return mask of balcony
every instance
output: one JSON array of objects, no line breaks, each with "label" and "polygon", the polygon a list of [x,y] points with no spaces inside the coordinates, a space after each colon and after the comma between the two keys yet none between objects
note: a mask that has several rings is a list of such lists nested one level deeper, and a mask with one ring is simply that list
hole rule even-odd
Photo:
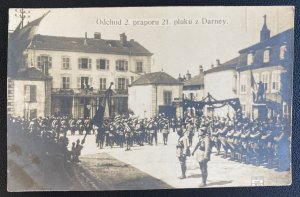
[{"label": "balcony", "polygon": [[[105,94],[105,90],[93,89],[86,89],[76,88],[70,89],[56,88],[52,88],[52,93],[53,95],[70,96],[76,95],[79,96],[104,96]],[[115,89],[117,90],[113,90],[113,95],[118,95],[127,96],[128,94],[128,89]]]}]

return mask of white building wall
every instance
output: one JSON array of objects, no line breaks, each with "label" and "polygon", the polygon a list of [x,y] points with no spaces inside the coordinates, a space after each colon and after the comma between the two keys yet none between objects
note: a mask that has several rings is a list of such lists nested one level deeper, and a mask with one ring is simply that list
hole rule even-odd
[{"label": "white building wall", "polygon": [[[234,70],[227,70],[223,71],[215,72],[205,74],[204,78],[205,90],[204,92],[206,96],[210,92],[211,96],[218,100],[222,100],[234,98],[237,98],[237,92],[236,94],[237,88],[237,82],[236,71]],[[228,112],[230,116],[234,116],[234,110],[230,107],[225,106],[225,107],[220,108],[216,108],[214,111],[214,115],[217,116],[223,117],[227,115]],[[208,115],[207,106],[204,114]]]},{"label": "white building wall", "polygon": [[128,105],[129,109],[133,111],[135,115],[143,118],[146,117],[151,117],[152,115],[152,107],[154,103],[152,103],[152,98],[153,94],[152,89],[152,85],[145,85],[143,86],[133,86],[128,88],[128,95],[129,93],[128,100]]},{"label": "white building wall", "polygon": [[[139,76],[138,74],[135,74],[136,64],[137,61],[142,61],[145,73],[151,72],[151,56],[135,56],[112,54],[89,53],[81,52],[60,51],[44,50],[37,50],[29,49],[27,53],[28,53],[28,63],[34,65],[32,66],[37,67],[37,57],[40,55],[48,55],[52,57],[52,68],[49,69],[49,75],[53,77],[53,84],[52,88],[61,88],[61,78],[63,75],[67,75],[71,77],[71,88],[79,88],[77,80],[77,77],[86,76],[92,78],[92,82],[91,86],[95,88],[99,90],[100,78],[106,78],[107,88],[111,82],[115,82],[115,78],[124,77],[129,79],[130,84],[133,76],[135,81]],[[82,57],[90,58],[92,60],[92,64],[91,69],[83,70],[78,68],[78,58]],[[124,60],[128,61],[128,72],[116,71],[115,64],[116,60]],[[109,70],[97,70],[96,65],[96,59],[105,59],[109,60]],[[62,69],[62,56],[66,56],[70,58],[70,70]]]},{"label": "white building wall", "polygon": [[129,109],[133,111],[135,115],[139,116],[140,117],[152,117],[157,115],[159,106],[164,104],[164,97],[163,92],[166,91],[172,91],[172,100],[173,102],[175,97],[181,99],[182,97],[182,85],[156,85],[158,86],[152,85],[142,85],[140,86],[133,86],[129,87],[128,91],[129,91],[128,101]]},{"label": "white building wall", "polygon": [[190,95],[191,93],[193,94],[196,101],[201,101],[206,95],[204,97],[204,89],[199,89],[201,90],[183,90],[183,93],[186,99],[190,99]]},{"label": "white building wall", "polygon": [[[37,117],[41,116],[42,117],[46,116],[45,115],[45,99],[46,101],[45,94],[45,81],[36,81],[18,80],[14,80],[14,99],[13,103],[14,105],[13,110],[14,108],[13,114],[14,116],[18,116],[22,117],[26,114],[24,114],[24,110],[31,110],[36,109],[37,111]],[[36,102],[30,102],[30,103],[25,101],[25,85],[35,85],[36,87]]]}]

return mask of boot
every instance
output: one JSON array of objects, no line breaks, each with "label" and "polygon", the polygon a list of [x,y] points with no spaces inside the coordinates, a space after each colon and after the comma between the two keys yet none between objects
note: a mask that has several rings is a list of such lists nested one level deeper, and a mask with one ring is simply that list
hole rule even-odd
[{"label": "boot", "polygon": [[207,176],[208,175],[202,175],[202,182],[199,186],[199,187],[203,187],[207,186],[206,182]]},{"label": "boot", "polygon": [[181,179],[185,179],[186,178],[185,171],[186,173],[186,169],[185,166],[181,165],[181,167],[182,175],[178,178]]}]

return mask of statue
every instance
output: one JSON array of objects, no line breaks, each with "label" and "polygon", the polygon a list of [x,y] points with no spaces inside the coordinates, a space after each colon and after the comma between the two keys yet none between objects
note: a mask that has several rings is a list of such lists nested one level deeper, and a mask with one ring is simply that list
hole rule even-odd
[{"label": "statue", "polygon": [[260,81],[258,84],[258,88],[256,98],[256,102],[259,102],[257,103],[262,102],[264,101],[264,97],[265,89],[264,84]]}]

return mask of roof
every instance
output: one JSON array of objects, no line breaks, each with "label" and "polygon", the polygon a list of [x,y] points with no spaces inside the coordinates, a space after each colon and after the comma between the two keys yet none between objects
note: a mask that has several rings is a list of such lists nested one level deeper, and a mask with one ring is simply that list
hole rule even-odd
[{"label": "roof", "polygon": [[198,74],[200,75],[197,75],[188,80],[184,82],[184,86],[194,86],[203,85],[204,83],[204,75],[202,74]]},{"label": "roof", "polygon": [[[133,40],[127,41],[125,46],[122,45],[120,40],[109,40],[89,38],[69,37],[52,36],[44,35],[37,34],[33,39],[32,43],[29,47],[30,49],[43,50],[66,51],[74,51],[78,52],[97,53],[114,54],[133,55],[141,55],[150,56],[153,54],[150,52],[140,44]],[[86,38],[86,43],[84,42]]]},{"label": "roof", "polygon": [[34,67],[30,67],[26,69],[18,72],[16,76],[16,79],[23,80],[45,80],[51,78],[46,76],[41,72],[41,71]]},{"label": "roof", "polygon": [[204,75],[205,74],[216,72],[227,70],[235,70],[238,63],[239,57],[236,57],[226,62],[215,67],[208,70],[204,71]]},{"label": "roof", "polygon": [[254,51],[258,49],[265,48],[269,46],[278,45],[278,43],[282,43],[288,41],[290,39],[292,40],[294,37],[294,28],[290,28],[292,29],[289,29],[273,36],[266,40],[262,42],[259,42],[255,44],[243,49],[238,52],[241,53],[245,53],[249,51]]},{"label": "roof", "polygon": [[144,85],[156,84],[157,85],[182,85],[182,83],[168,74],[164,72],[152,72],[154,73],[149,73],[142,76],[132,83],[131,86]]}]

